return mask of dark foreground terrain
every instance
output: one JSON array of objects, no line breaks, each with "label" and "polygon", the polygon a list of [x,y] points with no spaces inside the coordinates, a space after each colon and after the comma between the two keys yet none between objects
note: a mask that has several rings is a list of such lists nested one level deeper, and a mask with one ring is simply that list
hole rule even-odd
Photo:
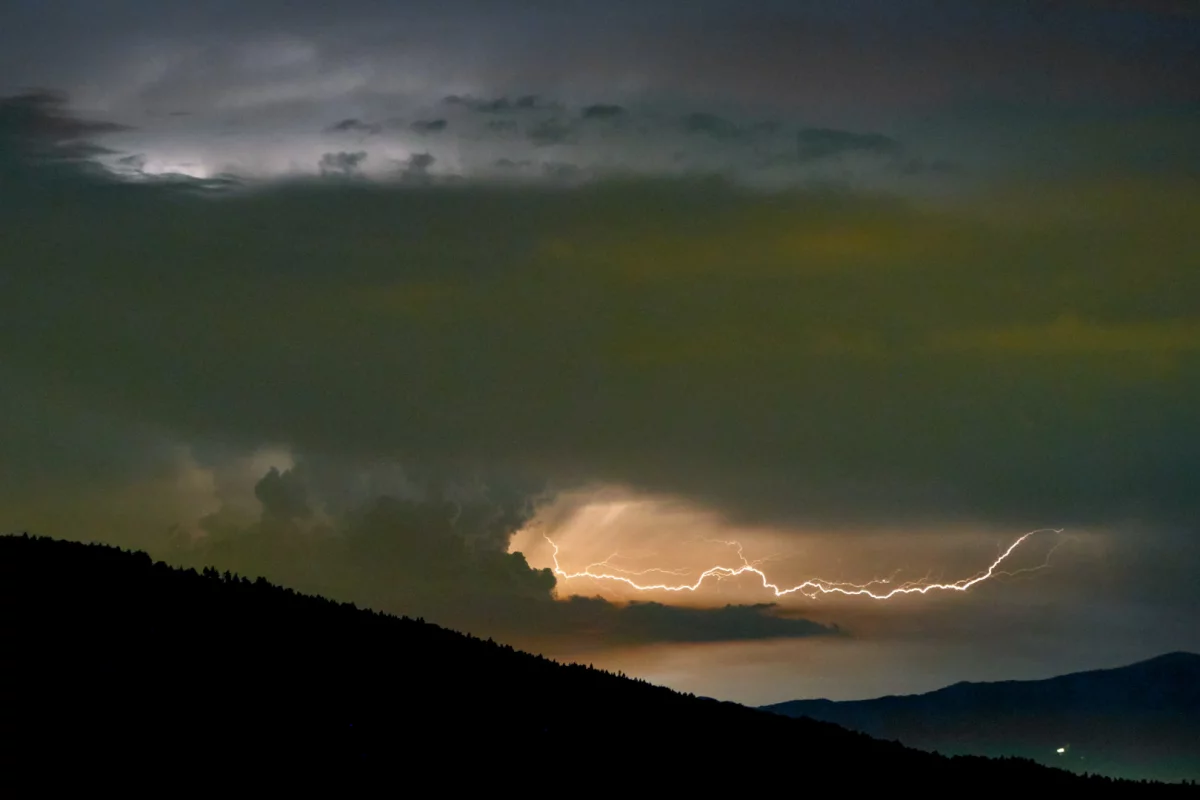
[{"label": "dark foreground terrain", "polygon": [[679,693],[583,666],[567,666],[411,619],[383,615],[230,575],[180,570],[116,548],[25,537],[0,537],[0,767],[46,769],[83,775],[96,764],[141,775],[161,770],[193,775],[233,765],[293,778],[333,769],[347,776],[373,771],[399,787],[440,786],[439,792],[478,787],[507,791],[548,791],[553,787],[638,793],[647,788],[823,791],[902,790],[953,792],[973,786],[1085,791],[1093,794],[1192,796],[1194,788],[1084,778],[1016,759],[948,758],[869,738],[823,722],[796,719]]},{"label": "dark foreground terrain", "polygon": [[1076,673],[1043,680],[956,684],[931,693],[847,702],[820,700],[793,701],[766,707],[778,713],[830,722],[874,736],[944,753],[1020,756],[1079,772],[1087,771],[1137,779],[1200,780],[1200,655],[1178,652],[1119,668]]}]

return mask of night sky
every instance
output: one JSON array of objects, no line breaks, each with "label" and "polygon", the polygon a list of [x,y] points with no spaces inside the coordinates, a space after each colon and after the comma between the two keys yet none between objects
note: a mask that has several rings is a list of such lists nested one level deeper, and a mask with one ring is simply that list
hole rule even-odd
[{"label": "night sky", "polygon": [[[960,680],[1032,678],[1126,663],[1172,650],[1200,650],[1200,6],[1188,0],[734,0],[581,2],[317,0],[6,0],[0,21],[0,529],[119,544],[177,563],[223,567],[729,700],[762,703],[805,697],[855,698],[931,689]],[[694,592],[638,591],[619,581],[554,575],[552,539],[564,572],[618,569],[675,586],[743,556],[777,582],[957,581],[978,574],[1022,534],[1036,529],[997,576],[970,588],[890,598],[775,596],[753,575],[707,581]]]}]

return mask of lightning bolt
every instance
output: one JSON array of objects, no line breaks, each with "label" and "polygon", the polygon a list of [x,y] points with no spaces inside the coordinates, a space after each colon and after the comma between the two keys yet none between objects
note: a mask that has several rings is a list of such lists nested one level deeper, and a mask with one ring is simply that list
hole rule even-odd
[{"label": "lightning bolt", "polygon": [[744,555],[742,545],[735,541],[719,542],[735,549],[741,564],[735,567],[718,565],[706,569],[691,583],[670,584],[666,583],[650,584],[634,580],[652,572],[682,576],[686,571],[653,569],[636,572],[616,567],[610,563],[617,554],[576,572],[568,572],[558,563],[559,547],[549,536],[542,534],[552,547],[553,572],[565,581],[586,578],[623,583],[639,591],[696,592],[708,579],[723,580],[749,574],[759,577],[763,588],[773,593],[776,598],[799,594],[811,599],[826,594],[866,597],[875,600],[886,600],[902,595],[947,591],[965,592],[974,586],[997,576],[1012,576],[1044,569],[1058,544],[1051,548],[1042,565],[1010,571],[999,569],[1019,547],[1033,536],[1045,533],[1063,534],[1063,530],[1047,528],[1027,532],[1010,544],[986,569],[966,578],[952,582],[909,581],[885,590],[874,587],[890,586],[895,576],[885,579],[877,579],[861,584],[810,579],[792,587],[784,587],[771,582],[766,573],[757,566],[764,560],[751,562]]},{"label": "lightning bolt", "polygon": [[620,567],[612,563],[613,559],[621,557],[619,553],[615,553],[602,561],[593,563],[584,568],[586,573],[596,568],[610,569],[628,576],[642,576],[650,574],[662,574],[680,577],[687,575],[691,571],[684,569],[649,568],[642,570],[632,570]]}]

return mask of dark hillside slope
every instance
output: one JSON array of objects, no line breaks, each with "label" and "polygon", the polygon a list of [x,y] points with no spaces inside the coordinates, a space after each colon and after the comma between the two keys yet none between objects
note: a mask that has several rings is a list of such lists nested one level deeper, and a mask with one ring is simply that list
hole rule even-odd
[{"label": "dark hillside slope", "polygon": [[20,765],[40,763],[75,767],[93,757],[146,769],[169,764],[191,768],[230,763],[309,769],[347,763],[436,771],[460,784],[487,782],[491,767],[506,765],[509,777],[580,779],[622,768],[677,787],[694,778],[705,786],[743,781],[748,765],[823,775],[841,788],[896,787],[897,781],[920,780],[923,787],[977,782],[1094,791],[1136,790],[1186,795],[1188,788],[1126,785],[1086,780],[1024,762],[941,758],[814,721],[794,720],[737,705],[702,699],[580,666],[566,666],[414,620],[387,616],[231,576],[180,570],[116,548],[23,537],[0,537],[0,708],[1,760]]},{"label": "dark hillside slope", "polygon": [[1119,668],[1074,673],[1043,680],[957,684],[926,694],[843,702],[820,700],[793,701],[766,707],[778,713],[832,722],[873,736],[901,741],[911,746],[948,753],[1020,756],[1077,771],[1100,772],[1122,777],[1168,780],[1200,779],[1200,655],[1176,652]]}]

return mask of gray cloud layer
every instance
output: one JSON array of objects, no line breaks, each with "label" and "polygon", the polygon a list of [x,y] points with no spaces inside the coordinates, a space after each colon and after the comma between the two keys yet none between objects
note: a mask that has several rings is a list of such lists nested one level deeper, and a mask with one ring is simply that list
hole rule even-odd
[{"label": "gray cloud layer", "polygon": [[[70,488],[96,488],[162,460],[156,438],[103,436],[109,425],[142,426],[186,442],[231,441],[246,450],[274,442],[349,461],[396,459],[459,475],[481,466],[534,483],[609,480],[696,498],[740,519],[846,525],[965,517],[1030,526],[1141,520],[1167,543],[1130,566],[1141,589],[1159,591],[1162,569],[1194,571],[1200,429],[1193,406],[1200,389],[1200,323],[1195,319],[1197,199],[1186,148],[1172,171],[1130,160],[1089,124],[1050,126],[1045,140],[1076,154],[1076,171],[1031,184],[1020,180],[947,208],[843,191],[750,192],[713,180],[612,180],[577,188],[474,183],[371,185],[336,179],[208,192],[213,182],[172,179],[126,183],[93,168],[91,137],[113,130],[79,119],[45,96],[0,102],[0,209],[9,223],[0,245],[0,362],[14,391],[0,429],[9,494],[16,496],[48,473]],[[213,519],[198,558],[215,554],[238,569],[270,564],[301,585],[358,593],[365,603],[422,608],[480,630],[600,631],[612,641],[696,640],[820,634],[824,629],[754,606],[698,613],[648,604],[621,608],[596,600],[549,603],[553,582],[501,549],[517,514],[488,542],[486,526],[461,535],[416,507],[371,498],[376,516],[359,516],[345,503],[316,543],[289,531],[315,512],[307,497],[280,472],[257,487],[264,516],[250,526]],[[828,130],[803,137],[821,156],[896,150],[890,138]],[[1120,120],[1145,143],[1172,142],[1196,123],[1186,114]],[[351,173],[358,150],[335,150],[329,165]],[[431,163],[417,157],[403,166],[417,178]],[[706,117],[696,135],[728,130]],[[1195,599],[1185,580],[1167,593]],[[88,441],[95,452],[77,457],[75,441]]]},{"label": "gray cloud layer", "polygon": [[366,0],[346,0],[334,10],[327,3],[272,0],[196,3],[179,0],[122,0],[99,7],[83,0],[66,0],[52,6],[24,2],[9,10],[0,40],[0,71],[15,89],[32,84],[60,86],[95,101],[163,110],[354,96],[399,89],[461,94],[485,92],[573,94],[617,89],[623,94],[650,92],[807,106],[820,117],[867,113],[969,97],[1111,99],[1196,96],[1195,14],[1174,13],[1184,4],[1080,1],[1007,3],[994,0],[880,2],[859,0],[837,3],[713,0],[698,3],[634,2],[531,4],[503,0],[383,4]]},{"label": "gray cloud layer", "polygon": [[364,455],[507,464],[514,470],[631,482],[705,497],[738,514],[868,519],[933,513],[974,515],[1032,523],[1104,521],[1128,515],[1175,522],[1193,514],[1198,337],[1189,298],[1196,293],[1191,188],[1124,183],[1123,195],[1085,186],[1038,187],[1006,209],[1004,197],[978,200],[979,209],[926,209],[880,198],[801,192],[756,195],[713,182],[631,181],[567,190],[490,186],[379,188],[346,184],[290,184],[205,199],[187,182],[129,185],[68,172],[56,182],[44,164],[10,175],[26,193],[5,195],[12,233],[0,244],[7,271],[1,344],[8,367],[80,399],[193,437],[224,435]]}]

